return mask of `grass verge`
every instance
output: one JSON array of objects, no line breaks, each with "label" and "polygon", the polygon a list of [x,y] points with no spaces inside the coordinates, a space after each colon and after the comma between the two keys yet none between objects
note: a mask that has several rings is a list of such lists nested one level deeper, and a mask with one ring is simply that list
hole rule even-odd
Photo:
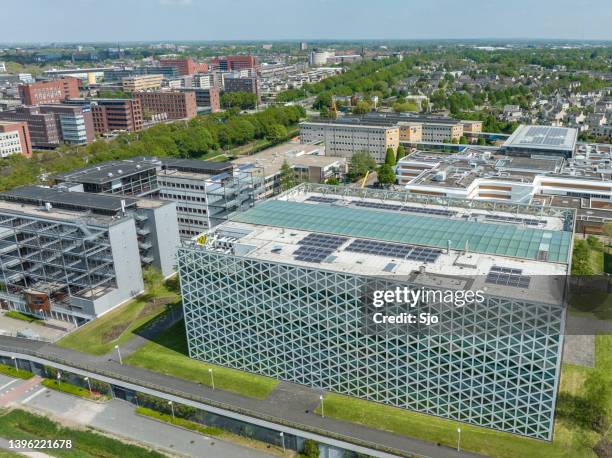
[{"label": "grass verge", "polygon": [[205,385],[211,386],[211,375],[208,369],[212,368],[216,388],[241,394],[247,396],[262,399],[266,398],[279,382],[275,379],[210,364],[189,358],[183,320],[170,328],[152,341],[144,345],[124,360],[125,363]]},{"label": "grass verge", "polygon": [[111,399],[109,397],[95,392],[90,393],[88,389],[65,382],[58,383],[57,380],[48,379],[44,379],[41,384],[46,387],[58,391],[66,393],[84,398],[98,401]]},{"label": "grass verge", "polygon": [[247,447],[264,450],[268,453],[272,453],[281,456],[292,456],[296,455],[291,450],[284,453],[280,447],[272,446],[263,442],[252,439],[235,434],[216,427],[206,426],[186,419],[173,417],[167,414],[159,412],[155,410],[144,407],[139,407],[135,410],[137,414],[180,427],[202,434],[215,437]]},{"label": "grass verge", "polygon": [[31,372],[26,370],[18,369],[12,366],[0,364],[0,373],[12,377],[26,380],[31,378],[34,374]]},{"label": "grass verge", "polygon": [[168,304],[177,304],[180,299],[178,293],[172,288],[167,285],[175,279],[171,279],[166,282],[149,289],[142,295],[71,333],[57,342],[58,346],[95,355],[102,355],[112,351],[115,345],[121,345],[130,340],[138,329],[164,313]]},{"label": "grass verge", "polygon": [[72,441],[72,448],[55,449],[51,451],[54,457],[67,457],[92,458],[107,457],[152,458],[165,458],[164,454],[136,445],[127,443],[92,431],[66,427],[54,422],[47,418],[22,410],[13,410],[0,415],[0,437],[29,440],[42,439],[54,440],[59,439]]},{"label": "grass verge", "polygon": [[[457,445],[457,427],[461,427],[461,447],[466,450],[488,456],[502,458],[515,458],[596,457],[593,448],[602,437],[599,433],[579,425],[571,416],[559,415],[559,410],[571,411],[571,407],[562,404],[581,395],[584,382],[592,369],[579,366],[563,365],[554,434],[554,440],[550,443],[469,425],[355,398],[334,394],[327,394],[324,401],[325,415],[370,427],[453,447]],[[612,335],[598,335],[597,340],[597,368],[612,374]],[[612,405],[606,405],[607,412],[612,413]],[[320,406],[315,410],[320,413]]]},{"label": "grass verge", "polygon": [[22,313],[18,311],[14,310],[9,310],[11,311],[7,311],[4,315],[7,317],[36,324],[41,324],[42,320],[36,317]]}]

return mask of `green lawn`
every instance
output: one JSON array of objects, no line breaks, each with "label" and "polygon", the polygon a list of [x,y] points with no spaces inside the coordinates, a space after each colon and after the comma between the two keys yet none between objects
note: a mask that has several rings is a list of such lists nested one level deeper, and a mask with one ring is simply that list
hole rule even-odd
[{"label": "green lawn", "polygon": [[[492,457],[511,458],[596,457],[592,449],[601,437],[598,433],[577,425],[571,417],[558,415],[555,425],[554,441],[550,443],[486,429],[358,399],[334,394],[327,394],[324,401],[325,415],[336,418],[366,425],[371,427],[450,446],[456,447],[457,435],[456,428],[461,427],[461,444],[464,449]],[[563,409],[564,393],[569,398],[580,395],[585,378],[591,369],[577,366],[565,365],[562,371],[558,409]],[[608,373],[612,373],[612,335],[597,336],[597,367]],[[612,405],[608,405],[608,411],[612,414]],[[320,405],[317,410],[320,414]]]},{"label": "green lawn", "polygon": [[76,330],[57,342],[59,346],[95,355],[101,355],[112,351],[115,345],[121,345],[130,340],[139,328],[164,312],[168,304],[178,303],[179,295],[174,286],[168,287],[169,283],[177,281],[172,279],[149,290],[139,297],[98,318]]},{"label": "green lawn", "polygon": [[36,324],[41,324],[42,320],[36,317],[22,313],[18,311],[14,310],[10,310],[5,313],[5,316],[11,318]]},{"label": "green lawn", "polygon": [[72,441],[72,448],[55,449],[49,451],[55,457],[93,458],[114,457],[147,458],[165,458],[163,454],[136,445],[130,444],[90,431],[64,427],[52,421],[45,417],[39,416],[23,410],[13,410],[0,416],[0,437],[15,439],[47,439],[54,440],[59,439]]},{"label": "green lawn", "polygon": [[11,377],[23,379],[28,379],[34,376],[32,372],[20,369],[17,369],[13,366],[8,365],[0,364],[0,373]]},{"label": "green lawn", "polygon": [[168,375],[210,386],[212,381],[208,369],[213,368],[215,387],[223,390],[235,392],[246,396],[264,399],[274,388],[279,382],[273,379],[206,363],[189,358],[184,327],[182,320],[153,341],[146,344],[124,360],[128,364],[141,367]]},{"label": "green lawn", "polygon": [[56,380],[46,379],[41,382],[41,384],[46,387],[58,391],[93,400],[107,400],[110,398],[108,396],[102,395],[95,392],[90,393],[89,389],[78,386],[65,382],[60,383]]}]

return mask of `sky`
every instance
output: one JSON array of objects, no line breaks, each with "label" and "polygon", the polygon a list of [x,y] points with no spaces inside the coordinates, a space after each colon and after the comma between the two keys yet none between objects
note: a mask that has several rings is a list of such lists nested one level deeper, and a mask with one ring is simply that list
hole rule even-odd
[{"label": "sky", "polygon": [[31,0],[25,1],[0,0],[0,15],[4,17],[0,31],[0,43],[21,42],[84,42],[212,40],[365,39],[431,39],[510,38],[612,40],[612,0]]}]

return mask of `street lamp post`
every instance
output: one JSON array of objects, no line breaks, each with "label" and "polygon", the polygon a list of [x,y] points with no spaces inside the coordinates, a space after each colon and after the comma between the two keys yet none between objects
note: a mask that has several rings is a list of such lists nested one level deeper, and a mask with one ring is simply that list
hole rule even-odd
[{"label": "street lamp post", "polygon": [[321,404],[321,414],[322,418],[325,418],[324,411],[324,399],[323,395],[320,395],[319,397]]},{"label": "street lamp post", "polygon": [[172,417],[175,418],[175,415],[173,405],[173,401],[168,401],[169,406],[170,404],[172,415]]},{"label": "street lamp post", "polygon": [[460,445],[461,433],[461,429],[459,428],[457,428],[458,437],[457,440],[457,451],[460,452]]},{"label": "street lamp post", "polygon": [[284,434],[281,430],[280,434],[281,440],[282,441],[283,453],[286,453],[286,450],[284,436]]},{"label": "street lamp post", "polygon": [[93,397],[91,385],[89,377],[85,377],[86,382],[87,380],[90,396],[91,397]]},{"label": "street lamp post", "polygon": [[209,368],[208,371],[210,373],[212,389],[214,390],[215,388],[214,377],[213,373],[213,369],[211,368]]},{"label": "street lamp post", "polygon": [[115,345],[115,349],[116,349],[118,354],[119,362],[122,366],[123,362],[122,364],[122,358],[119,346],[117,345]]},{"label": "street lamp post", "polygon": [[61,386],[61,374],[58,370],[57,374],[58,386]]},{"label": "street lamp post", "polygon": [[14,365],[16,370],[20,370],[18,369],[17,360],[15,356],[11,356],[12,361],[13,359]]}]

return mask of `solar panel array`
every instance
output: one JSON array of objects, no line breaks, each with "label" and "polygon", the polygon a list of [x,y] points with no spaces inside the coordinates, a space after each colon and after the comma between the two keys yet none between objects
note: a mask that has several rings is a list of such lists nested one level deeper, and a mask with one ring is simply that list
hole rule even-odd
[{"label": "solar panel array", "polygon": [[299,261],[318,263],[322,262],[326,258],[336,250],[340,246],[348,240],[348,238],[331,235],[311,233],[298,242],[299,247],[293,254],[295,259]]},{"label": "solar panel array", "polygon": [[528,276],[522,275],[522,269],[518,269],[498,266],[493,266],[490,270],[485,280],[486,283],[489,283],[504,286],[508,286],[522,288],[528,288],[530,283],[530,277]]},{"label": "solar panel array", "polygon": [[532,143],[550,146],[558,146],[564,144],[566,135],[566,130],[562,128],[543,126],[531,126],[526,133],[524,143]]},{"label": "solar panel array", "polygon": [[433,209],[416,207],[412,207],[389,204],[372,202],[364,201],[356,201],[353,202],[355,206],[360,207],[374,208],[388,210],[416,213],[440,216],[445,216],[449,217],[454,216],[458,213],[456,212],[447,210],[439,209]]},{"label": "solar panel array", "polygon": [[340,199],[327,197],[317,196],[311,196],[306,199],[306,201],[324,203],[332,203],[337,201]]},{"label": "solar panel array", "polygon": [[419,261],[419,262],[432,263],[436,261],[442,252],[441,250],[431,248],[397,244],[379,241],[361,239],[357,239],[345,248],[345,251],[355,252],[380,256]]},{"label": "solar panel array", "polygon": [[487,220],[499,222],[505,222],[519,224],[523,224],[531,226],[538,226],[545,223],[545,221],[528,218],[511,217],[507,216],[495,215],[486,215],[485,218]]}]

